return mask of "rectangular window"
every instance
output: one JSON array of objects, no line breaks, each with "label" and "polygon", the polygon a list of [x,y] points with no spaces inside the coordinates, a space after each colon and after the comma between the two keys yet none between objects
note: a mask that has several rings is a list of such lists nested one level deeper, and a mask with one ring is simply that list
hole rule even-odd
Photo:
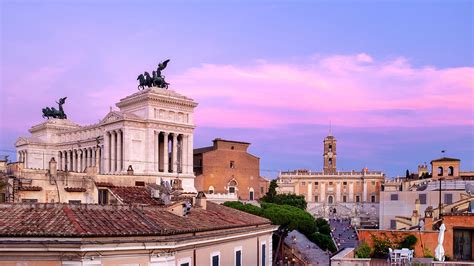
[{"label": "rectangular window", "polygon": [[104,205],[108,204],[108,190],[106,189],[99,189],[98,192],[98,197],[99,195],[98,202],[100,205]]},{"label": "rectangular window", "polygon": [[419,194],[419,198],[420,204],[426,204],[427,200],[427,195],[425,194]]},{"label": "rectangular window", "polygon": [[318,202],[318,196],[315,196],[314,199],[315,202]]},{"label": "rectangular window", "polygon": [[396,229],[396,220],[390,220],[390,229]]},{"label": "rectangular window", "polygon": [[4,193],[0,193],[0,203],[2,203],[6,202],[6,194]]},{"label": "rectangular window", "polygon": [[376,197],[377,196],[373,195],[371,197],[371,202],[374,203],[376,202]]},{"label": "rectangular window", "polygon": [[262,187],[260,189],[262,195],[264,192],[264,187]]},{"label": "rectangular window", "polygon": [[69,204],[81,204],[81,200],[69,200]]},{"label": "rectangular window", "polygon": [[230,161],[230,168],[235,168],[235,162],[234,161]]},{"label": "rectangular window", "polygon": [[303,181],[302,184],[303,186],[307,183]]},{"label": "rectangular window", "polygon": [[261,258],[262,258],[261,262],[261,266],[266,266],[266,244],[262,244],[261,247],[261,256],[262,254]]},{"label": "rectangular window", "polygon": [[145,182],[143,181],[136,181],[135,184],[135,186],[145,186]]},{"label": "rectangular window", "polygon": [[177,265],[182,266],[191,266],[191,257],[184,257],[186,258],[182,258],[178,260]]},{"label": "rectangular window", "polygon": [[318,183],[318,182],[314,182],[314,183],[317,187]]},{"label": "rectangular window", "polygon": [[360,196],[357,195],[356,198],[356,202],[360,202]]},{"label": "rectangular window", "polygon": [[375,185],[375,181],[373,181],[371,182],[374,187]]},{"label": "rectangular window", "polygon": [[453,195],[449,193],[445,194],[444,195],[444,203],[447,204],[451,204],[453,201],[452,197]]},{"label": "rectangular window", "polygon": [[242,266],[242,250],[240,249],[236,249],[235,252],[235,266]]},{"label": "rectangular window", "polygon": [[229,193],[233,193],[231,194],[235,193],[235,187],[229,187]]},{"label": "rectangular window", "polygon": [[346,186],[347,184],[347,182],[343,182],[343,185]]},{"label": "rectangular window", "polygon": [[329,185],[333,185],[333,182],[329,182]]},{"label": "rectangular window", "polygon": [[398,201],[398,194],[391,194],[390,197],[391,201]]},{"label": "rectangular window", "polygon": [[343,202],[347,202],[347,198],[344,194],[343,198]]},{"label": "rectangular window", "polygon": [[22,199],[22,202],[25,203],[36,203],[39,201],[36,199]]},{"label": "rectangular window", "polygon": [[212,257],[212,266],[219,266],[219,255],[215,255],[213,256]]}]

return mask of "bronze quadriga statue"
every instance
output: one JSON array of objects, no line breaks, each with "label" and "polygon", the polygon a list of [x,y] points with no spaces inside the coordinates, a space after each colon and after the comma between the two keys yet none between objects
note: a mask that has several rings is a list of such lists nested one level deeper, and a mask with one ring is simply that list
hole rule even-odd
[{"label": "bronze quadriga statue", "polygon": [[138,88],[140,91],[140,88],[145,89],[145,86],[149,88],[150,87],[156,87],[163,88],[167,89],[169,85],[170,84],[165,81],[165,76],[161,74],[161,71],[165,69],[167,65],[170,60],[168,59],[163,62],[159,63],[156,71],[152,71],[152,75],[145,71],[144,74],[140,74],[137,79],[139,82]]},{"label": "bronze quadriga statue", "polygon": [[67,119],[67,116],[64,111],[63,106],[67,98],[68,97],[64,97],[59,99],[59,102],[55,102],[59,105],[59,110],[53,107],[46,107],[42,109],[43,114],[43,118],[50,118]]}]

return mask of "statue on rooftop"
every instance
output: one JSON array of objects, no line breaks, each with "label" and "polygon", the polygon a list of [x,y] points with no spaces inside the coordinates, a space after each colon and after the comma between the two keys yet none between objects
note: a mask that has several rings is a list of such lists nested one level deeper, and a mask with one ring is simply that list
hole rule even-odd
[{"label": "statue on rooftop", "polygon": [[169,84],[165,80],[165,76],[161,74],[161,71],[165,69],[170,59],[168,59],[164,61],[159,63],[156,71],[152,71],[152,77],[148,72],[144,72],[144,74],[140,74],[137,78],[139,82],[138,89],[142,88],[142,90],[145,89],[145,86],[149,88],[152,87],[164,88],[167,89]]},{"label": "statue on rooftop", "polygon": [[45,118],[49,119],[50,118],[67,119],[67,116],[64,111],[63,106],[67,98],[68,97],[63,97],[65,98],[60,98],[59,101],[55,102],[59,105],[59,110],[53,107],[46,107],[42,109],[43,114],[42,117]]}]

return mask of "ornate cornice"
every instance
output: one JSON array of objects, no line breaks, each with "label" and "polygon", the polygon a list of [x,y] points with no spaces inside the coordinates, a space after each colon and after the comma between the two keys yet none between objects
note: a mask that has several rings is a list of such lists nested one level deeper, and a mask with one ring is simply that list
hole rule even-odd
[{"label": "ornate cornice", "polygon": [[162,89],[158,88],[150,88],[133,94],[127,97],[120,100],[116,105],[117,107],[121,108],[138,103],[147,101],[158,102],[162,105],[165,104],[169,104],[175,108],[179,106],[186,107],[192,110],[194,108],[198,105],[193,99],[186,97],[171,90]]}]

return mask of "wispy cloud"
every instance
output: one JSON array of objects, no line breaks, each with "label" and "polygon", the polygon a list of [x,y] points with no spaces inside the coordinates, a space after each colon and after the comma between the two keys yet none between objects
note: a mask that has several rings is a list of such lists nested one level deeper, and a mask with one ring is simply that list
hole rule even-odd
[{"label": "wispy cloud", "polygon": [[204,64],[199,67],[190,69],[173,78],[173,87],[183,93],[194,97],[201,102],[212,102],[212,104],[200,105],[197,117],[198,124],[210,126],[260,128],[294,123],[325,124],[331,119],[334,124],[358,127],[375,126],[408,126],[412,127],[452,125],[473,125],[474,68],[470,67],[438,69],[430,66],[420,67],[412,66],[408,60],[402,57],[386,61],[378,60],[365,53],[353,55],[314,56],[306,62],[287,64],[259,60],[250,65],[228,65]]}]

